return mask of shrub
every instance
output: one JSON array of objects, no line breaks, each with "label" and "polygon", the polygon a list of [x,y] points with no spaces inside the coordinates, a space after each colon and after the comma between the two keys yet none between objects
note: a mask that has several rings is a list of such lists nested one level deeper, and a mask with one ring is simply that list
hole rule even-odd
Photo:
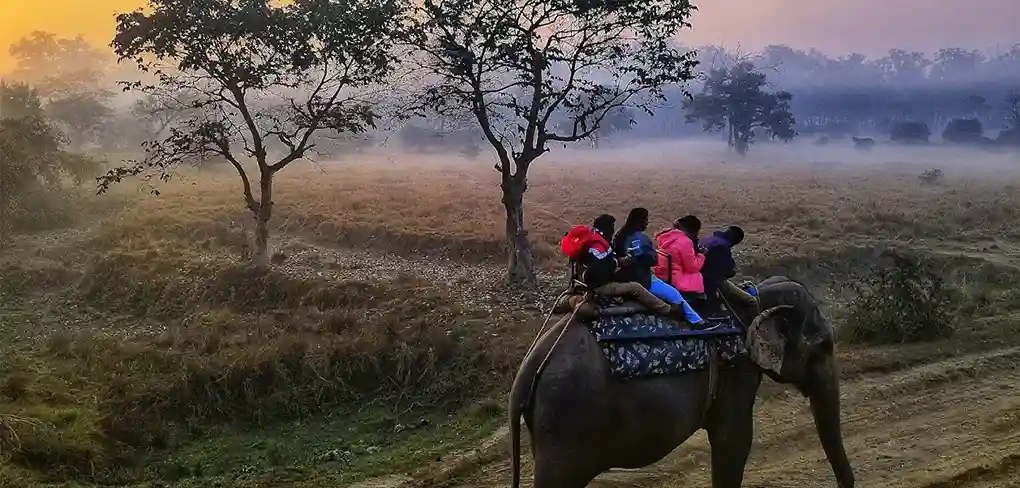
[{"label": "shrub", "polygon": [[162,320],[166,325],[165,333],[125,338],[75,338],[70,356],[88,356],[92,374],[105,379],[98,396],[103,437],[133,448],[160,449],[192,435],[189,430],[225,422],[263,424],[321,414],[346,405],[390,398],[393,405],[448,409],[512,379],[513,363],[520,353],[517,342],[506,344],[488,334],[476,335],[456,326],[462,312],[445,290],[408,277],[392,282],[336,282],[330,279],[301,279],[276,270],[259,270],[227,263],[209,263],[191,268],[181,263],[125,254],[109,254],[89,266],[79,285],[86,301],[95,306]]},{"label": "shrub", "polygon": [[996,142],[1001,145],[1008,146],[1020,146],[1020,127],[1016,127],[1014,128],[1002,130]]},{"label": "shrub", "polygon": [[929,138],[931,135],[931,131],[927,124],[920,122],[909,121],[894,124],[891,129],[890,136],[891,141],[901,143],[912,144],[929,142]]},{"label": "shrub", "polygon": [[935,185],[941,182],[944,175],[943,170],[936,168],[926,170],[918,177],[922,184],[929,185]]},{"label": "shrub", "polygon": [[0,237],[10,230],[36,230],[66,224],[69,206],[59,198],[49,198],[64,188],[67,179],[78,185],[88,179],[98,166],[98,162],[87,157],[66,152],[63,148],[63,138],[54,128],[42,119],[29,117],[18,119],[4,118],[0,120],[0,204]]},{"label": "shrub", "polygon": [[943,140],[948,143],[961,144],[977,144],[982,142],[983,131],[983,127],[980,120],[972,118],[954,118],[947,126],[942,135]]},{"label": "shrub", "polygon": [[850,342],[876,344],[890,344],[934,340],[952,336],[956,325],[956,311],[952,306],[952,292],[946,285],[943,278],[912,256],[898,253],[890,253],[893,265],[878,270],[868,281],[864,289],[849,305],[845,326]]}]

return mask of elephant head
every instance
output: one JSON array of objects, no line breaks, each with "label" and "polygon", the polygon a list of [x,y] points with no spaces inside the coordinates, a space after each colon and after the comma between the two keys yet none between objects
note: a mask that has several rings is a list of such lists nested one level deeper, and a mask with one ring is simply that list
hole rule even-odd
[{"label": "elephant head", "polygon": [[[835,354],[833,329],[820,310],[818,302],[806,287],[786,277],[772,277],[758,285],[758,306],[753,310],[736,310],[739,317],[749,326],[748,341],[749,357],[761,367],[765,375],[780,383],[794,385],[798,391],[809,399],[816,427],[828,459],[841,487],[852,487],[855,481],[843,447],[840,423],[839,374]],[[726,300],[732,303],[738,300]]]}]

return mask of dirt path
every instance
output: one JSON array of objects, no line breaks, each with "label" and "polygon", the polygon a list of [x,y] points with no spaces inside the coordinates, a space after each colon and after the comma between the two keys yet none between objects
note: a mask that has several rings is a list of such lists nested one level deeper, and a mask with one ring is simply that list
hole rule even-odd
[{"label": "dirt path", "polygon": [[[892,488],[1020,487],[1020,347],[952,358],[886,375],[865,377],[843,385],[845,446],[854,468],[858,486]],[[817,439],[806,400],[786,390],[759,403],[756,415],[756,438],[746,470],[744,487],[797,488],[836,486]],[[616,470],[602,475],[592,485],[599,487],[710,487],[709,450],[704,432],[700,432],[666,458],[649,467],[637,470]],[[449,484],[459,488],[507,486],[510,477],[508,460],[501,459]],[[524,487],[531,484],[531,471],[525,460]]]}]

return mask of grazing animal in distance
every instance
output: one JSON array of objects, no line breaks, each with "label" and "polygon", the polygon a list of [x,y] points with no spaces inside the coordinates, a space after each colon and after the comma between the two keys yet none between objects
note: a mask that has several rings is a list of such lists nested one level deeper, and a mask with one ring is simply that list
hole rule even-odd
[{"label": "grazing animal in distance", "polygon": [[853,136],[852,138],[856,148],[866,150],[870,150],[875,144],[874,139],[869,137],[864,137],[864,138]]}]

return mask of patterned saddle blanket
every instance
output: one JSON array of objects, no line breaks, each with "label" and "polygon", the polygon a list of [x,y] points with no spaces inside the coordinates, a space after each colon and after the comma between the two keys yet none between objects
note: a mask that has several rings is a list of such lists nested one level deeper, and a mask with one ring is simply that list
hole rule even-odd
[{"label": "patterned saddle blanket", "polygon": [[[709,368],[712,342],[716,346],[721,365],[725,365],[738,356],[746,352],[743,330],[733,317],[713,318],[709,326],[700,330],[692,330],[688,323],[654,314],[643,313],[631,315],[599,317],[589,324],[590,329],[607,359],[614,374],[627,378],[640,378],[704,370]],[[598,307],[603,308],[622,306],[622,300],[608,297],[599,300]]]}]

